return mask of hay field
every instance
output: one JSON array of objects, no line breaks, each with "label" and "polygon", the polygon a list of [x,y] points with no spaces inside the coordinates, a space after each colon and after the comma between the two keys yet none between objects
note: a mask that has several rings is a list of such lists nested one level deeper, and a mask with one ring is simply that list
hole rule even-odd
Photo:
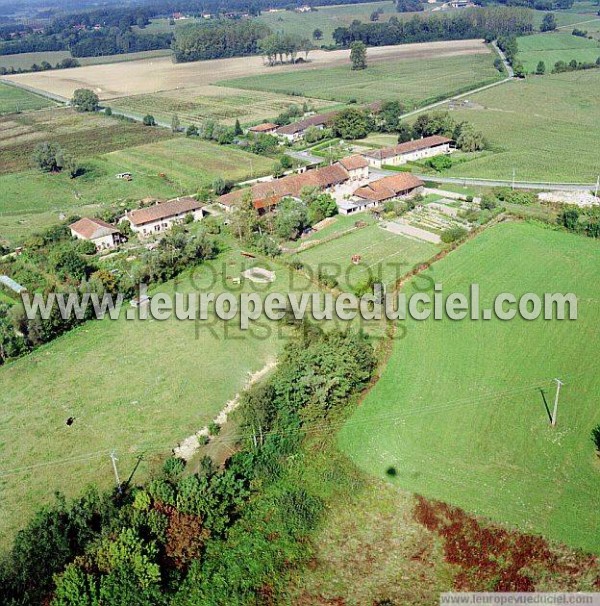
[{"label": "hay field", "polygon": [[[349,50],[334,51],[313,51],[309,56],[309,63],[271,67],[265,65],[262,57],[233,58],[187,63],[174,64],[170,58],[166,57],[108,65],[96,65],[64,70],[8,76],[9,80],[70,99],[76,88],[89,88],[94,90],[102,100],[181,89],[210,84],[223,80],[255,75],[310,70],[319,68],[349,65]],[[369,62],[373,64],[383,61],[411,59],[427,59],[468,55],[486,54],[490,52],[481,40],[460,40],[378,47],[369,49]]]}]

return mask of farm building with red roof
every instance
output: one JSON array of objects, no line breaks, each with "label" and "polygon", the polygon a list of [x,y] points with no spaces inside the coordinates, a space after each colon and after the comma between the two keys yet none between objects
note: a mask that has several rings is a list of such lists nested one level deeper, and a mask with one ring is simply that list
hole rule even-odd
[{"label": "farm building with red roof", "polygon": [[451,152],[451,148],[452,140],[446,137],[436,135],[402,143],[392,147],[366,151],[361,154],[367,161],[371,167],[380,168],[384,165],[398,166],[404,164],[409,161],[413,161]]}]

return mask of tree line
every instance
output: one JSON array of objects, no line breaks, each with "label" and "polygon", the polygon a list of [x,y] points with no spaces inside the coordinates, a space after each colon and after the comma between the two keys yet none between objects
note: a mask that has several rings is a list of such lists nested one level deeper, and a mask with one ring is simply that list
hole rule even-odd
[{"label": "tree line", "polygon": [[275,603],[287,573],[309,561],[313,551],[312,534],[325,511],[322,499],[294,473],[294,460],[301,456],[313,425],[324,426],[352,404],[358,392],[368,384],[376,364],[373,348],[364,336],[349,332],[325,333],[305,322],[295,329],[271,377],[243,394],[236,416],[240,429],[230,457],[222,468],[217,468],[209,457],[202,458],[194,473],[186,472],[184,460],[169,457],[160,472],[145,485],[122,484],[119,491],[100,493],[92,487],[70,503],[60,496],[53,505],[41,509],[17,536],[12,547],[0,564],[0,590],[5,606],[46,603],[55,606],[78,606],[97,604],[152,606],[207,604],[254,605],[260,603]]},{"label": "tree line", "polygon": [[221,20],[202,24],[191,23],[178,28],[173,44],[176,61],[183,62],[230,57],[260,54],[260,40],[270,35],[271,31],[267,26],[259,22],[246,20],[240,21]]},{"label": "tree line", "polygon": [[531,11],[517,7],[492,6],[483,8],[466,9],[459,12],[426,16],[416,15],[404,22],[393,16],[388,22],[364,23],[356,20],[348,27],[339,27],[334,30],[333,37],[337,45],[348,46],[355,41],[360,41],[369,46],[377,46],[443,40],[478,38],[485,38],[490,41],[500,36],[525,34],[533,31],[533,17]]}]

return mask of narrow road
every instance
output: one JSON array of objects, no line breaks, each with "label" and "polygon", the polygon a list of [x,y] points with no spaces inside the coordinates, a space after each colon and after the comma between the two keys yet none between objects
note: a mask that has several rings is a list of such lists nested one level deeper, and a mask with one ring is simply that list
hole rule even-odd
[{"label": "narrow road", "polygon": [[401,120],[418,114],[444,105],[450,101],[461,99],[489,89],[506,83],[514,79],[514,71],[512,67],[509,63],[505,55],[494,41],[492,45],[502,61],[505,69],[508,75],[506,78],[478,88],[445,99],[408,112],[402,115]]}]

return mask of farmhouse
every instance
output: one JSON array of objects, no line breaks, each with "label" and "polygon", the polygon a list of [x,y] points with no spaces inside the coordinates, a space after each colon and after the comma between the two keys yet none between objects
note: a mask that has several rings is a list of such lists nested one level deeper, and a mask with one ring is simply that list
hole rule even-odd
[{"label": "farmhouse", "polygon": [[69,226],[72,236],[78,239],[92,241],[96,246],[97,250],[103,250],[113,248],[121,242],[121,235],[120,231],[110,224],[99,219],[93,218],[83,218]]},{"label": "farmhouse", "polygon": [[121,222],[128,222],[133,230],[141,239],[167,230],[175,224],[182,223],[187,216],[192,216],[194,221],[202,219],[205,214],[204,207],[205,205],[191,197],[182,197],[165,202],[159,203],[149,207],[131,211],[121,218]]},{"label": "farmhouse", "polygon": [[304,137],[306,130],[312,127],[322,130],[333,121],[338,112],[330,112],[323,114],[317,114],[293,123],[279,127],[275,132],[275,134],[289,141],[294,142],[300,140]]},{"label": "farmhouse", "polygon": [[357,189],[350,200],[345,200],[339,203],[338,207],[340,214],[350,214],[372,208],[377,206],[383,202],[396,198],[406,198],[411,197],[423,191],[424,182],[413,175],[409,173],[399,173],[399,174],[386,177],[371,182]]},{"label": "farmhouse", "polygon": [[369,162],[359,154],[355,154],[355,155],[343,158],[338,162],[348,173],[351,180],[359,180],[368,178],[369,172]]},{"label": "farmhouse", "polygon": [[247,132],[254,134],[272,134],[278,129],[278,125],[273,123],[263,123],[249,128]]},{"label": "farmhouse", "polygon": [[399,144],[395,146],[360,153],[368,162],[371,167],[380,168],[384,165],[388,165],[395,166],[404,164],[409,161],[413,161],[438,155],[450,153],[452,140],[442,136],[436,135]]},{"label": "farmhouse", "polygon": [[233,191],[220,197],[217,202],[225,209],[231,212],[237,202],[241,201],[246,192],[250,190],[254,206],[261,214],[270,207],[277,205],[283,198],[288,197],[299,198],[303,189],[309,187],[315,187],[321,190],[330,190],[350,180],[350,174],[339,162],[330,166],[304,172],[300,174],[296,174],[266,182],[257,183],[249,189]]}]

